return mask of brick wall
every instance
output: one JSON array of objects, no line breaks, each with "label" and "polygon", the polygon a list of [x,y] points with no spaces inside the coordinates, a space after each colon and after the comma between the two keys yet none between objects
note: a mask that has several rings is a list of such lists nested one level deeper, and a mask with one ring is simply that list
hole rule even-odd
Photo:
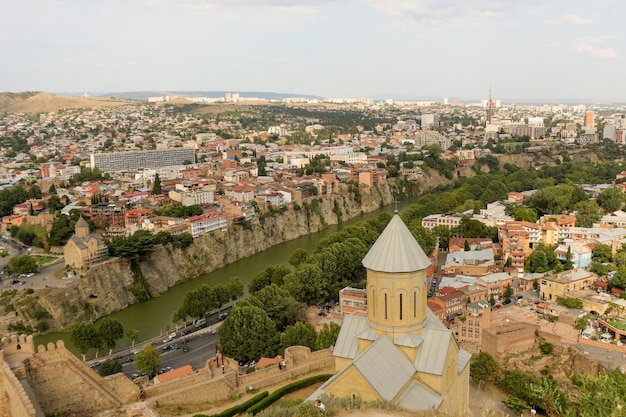
[{"label": "brick wall", "polygon": [[526,350],[534,346],[535,342],[535,333],[537,326],[525,323],[514,323],[503,326],[491,327],[483,330],[483,337],[482,350],[493,356],[499,363],[503,363],[506,356],[510,354]]}]

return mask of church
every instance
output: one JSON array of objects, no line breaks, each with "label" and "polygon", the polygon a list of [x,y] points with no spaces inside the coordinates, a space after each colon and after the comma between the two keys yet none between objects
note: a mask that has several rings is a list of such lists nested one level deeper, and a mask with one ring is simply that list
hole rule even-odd
[{"label": "church", "polygon": [[77,268],[87,268],[108,258],[108,248],[102,239],[94,233],[89,232],[89,224],[81,216],[75,225],[75,233],[68,241],[64,248],[64,252],[65,264]]},{"label": "church", "polygon": [[333,351],[336,374],[318,389],[308,400],[314,400],[325,394],[336,397],[359,398],[364,401],[385,401],[411,411],[436,410],[455,416],[465,416],[469,409],[469,365],[471,354],[458,346],[452,332],[427,308],[427,295],[426,270],[431,262],[397,213],[390,222],[362,261],[367,273],[367,317],[346,316]]}]

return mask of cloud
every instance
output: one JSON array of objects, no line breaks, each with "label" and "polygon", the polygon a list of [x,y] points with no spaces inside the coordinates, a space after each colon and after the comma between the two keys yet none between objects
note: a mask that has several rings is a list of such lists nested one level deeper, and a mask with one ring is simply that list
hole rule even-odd
[{"label": "cloud", "polygon": [[193,10],[204,11],[226,10],[236,8],[258,8],[282,11],[298,14],[311,14],[316,13],[320,6],[335,0],[299,0],[297,3],[292,0],[181,0],[173,4],[168,0],[144,0],[148,5],[163,8],[175,6]]},{"label": "cloud", "polygon": [[593,19],[581,17],[573,14],[569,14],[564,16],[563,15],[563,20],[567,22],[572,23],[576,25],[585,25],[593,23]]},{"label": "cloud", "polygon": [[614,59],[618,57],[617,52],[612,48],[599,48],[587,42],[581,41],[575,46],[575,50],[580,53],[588,54],[592,56],[597,58],[610,59]]},{"label": "cloud", "polygon": [[481,24],[487,21],[501,18],[511,12],[520,3],[514,0],[490,0],[486,1],[470,0],[461,1],[453,0],[399,0],[392,2],[385,0],[362,0],[374,10],[380,13],[397,17],[407,22],[424,24],[430,26],[435,26],[444,24],[459,23]]}]

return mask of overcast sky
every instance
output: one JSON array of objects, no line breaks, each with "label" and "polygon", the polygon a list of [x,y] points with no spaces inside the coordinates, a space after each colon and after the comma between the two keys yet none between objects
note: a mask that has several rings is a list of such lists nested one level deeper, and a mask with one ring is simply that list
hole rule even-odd
[{"label": "overcast sky", "polygon": [[436,99],[459,97],[464,100],[487,98],[490,84],[495,100],[551,100],[626,101],[626,44],[623,33],[626,20],[626,0],[201,0],[0,0],[0,91],[95,92],[200,90],[205,91],[260,91],[317,95],[325,97],[354,97]]}]

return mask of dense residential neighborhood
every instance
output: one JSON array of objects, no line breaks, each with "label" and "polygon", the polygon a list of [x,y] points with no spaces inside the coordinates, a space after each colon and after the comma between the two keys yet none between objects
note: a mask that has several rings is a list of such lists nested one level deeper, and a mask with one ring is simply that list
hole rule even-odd
[{"label": "dense residential neighborhood", "polygon": [[[204,329],[209,312],[217,308],[217,321],[209,329],[215,343],[218,337],[223,351],[199,370],[191,366],[150,368],[151,379],[141,377],[129,354],[122,371],[155,400],[162,387],[203,373],[242,374],[242,364],[281,364],[313,364],[335,356],[335,373],[357,357],[346,338],[363,338],[365,317],[377,327],[395,319],[401,328],[411,302],[413,329],[396,337],[423,359],[418,371],[440,376],[427,361],[458,362],[459,381],[467,380],[471,355],[487,353],[505,367],[518,362],[512,354],[527,354],[539,339],[541,346],[567,346],[591,350],[594,363],[620,370],[619,356],[625,354],[626,214],[623,210],[626,173],[618,162],[624,116],[620,109],[579,106],[504,106],[499,101],[474,104],[353,100],[326,102],[305,99],[252,105],[231,97],[229,102],[243,106],[234,114],[187,112],[165,99],[94,110],[62,110],[40,114],[6,113],[0,118],[1,231],[5,242],[27,253],[7,249],[2,292],[10,298],[20,291],[46,291],[54,282],[30,279],[50,258],[70,287],[89,280],[92,272],[126,259],[133,274],[131,295],[137,303],[149,299],[149,286],[139,267],[151,246],[169,244],[184,251],[196,242],[218,241],[230,231],[258,229],[272,216],[305,211],[307,220],[314,212],[325,226],[319,205],[327,201],[335,223],[341,223],[346,197],[359,206],[365,193],[384,200],[382,191],[417,202],[399,216],[379,218],[321,242],[315,254],[299,254],[285,266],[270,266],[252,278],[249,290],[254,301],[243,302],[228,315],[220,309],[243,294],[239,278],[209,288],[204,284],[191,291],[170,319],[172,325],[189,326],[153,343],[173,357],[180,348],[173,340]],[[234,343],[233,324],[260,302],[268,309],[278,300],[288,306],[282,314],[294,314],[298,319],[280,318],[278,329],[263,312],[264,334],[278,333],[279,337],[243,348],[257,333]],[[35,330],[24,325],[20,307],[5,303],[11,338],[6,350],[14,354],[24,345],[34,351],[34,340],[18,333]],[[412,274],[398,298],[384,289],[370,293],[366,285],[384,286],[381,272],[395,279],[399,264]],[[304,339],[288,336],[301,319],[311,326],[310,357],[296,350]],[[418,408],[444,403],[452,391],[466,397],[465,383],[411,405]],[[375,335],[375,329],[366,334],[374,352],[401,360],[402,356]],[[316,348],[315,340],[330,324],[339,325],[346,319],[350,327]],[[454,347],[455,355],[428,355],[424,347],[442,342]],[[65,352],[63,343],[42,353],[41,375],[47,375],[55,349]],[[52,318],[45,308],[37,310],[36,331],[45,332]],[[333,378],[319,390],[344,393],[351,385],[332,388]],[[105,296],[88,283],[90,301]],[[406,247],[413,248],[410,255],[388,265]],[[88,327],[93,323],[75,323],[71,336]],[[446,336],[413,338],[423,330]],[[399,242],[385,240],[384,233],[398,233]],[[100,348],[85,344],[80,354],[84,355]],[[198,109],[207,103],[197,99],[187,109]],[[278,354],[285,356],[261,357],[260,350]],[[107,369],[95,360],[91,369]],[[77,359],[60,353],[68,364]],[[375,254],[364,256],[375,242]],[[588,155],[603,159],[589,164]],[[100,395],[110,400],[107,387]],[[527,372],[535,371],[529,358]],[[214,111],[223,102],[208,105]],[[427,387],[410,387],[407,393]]]}]

